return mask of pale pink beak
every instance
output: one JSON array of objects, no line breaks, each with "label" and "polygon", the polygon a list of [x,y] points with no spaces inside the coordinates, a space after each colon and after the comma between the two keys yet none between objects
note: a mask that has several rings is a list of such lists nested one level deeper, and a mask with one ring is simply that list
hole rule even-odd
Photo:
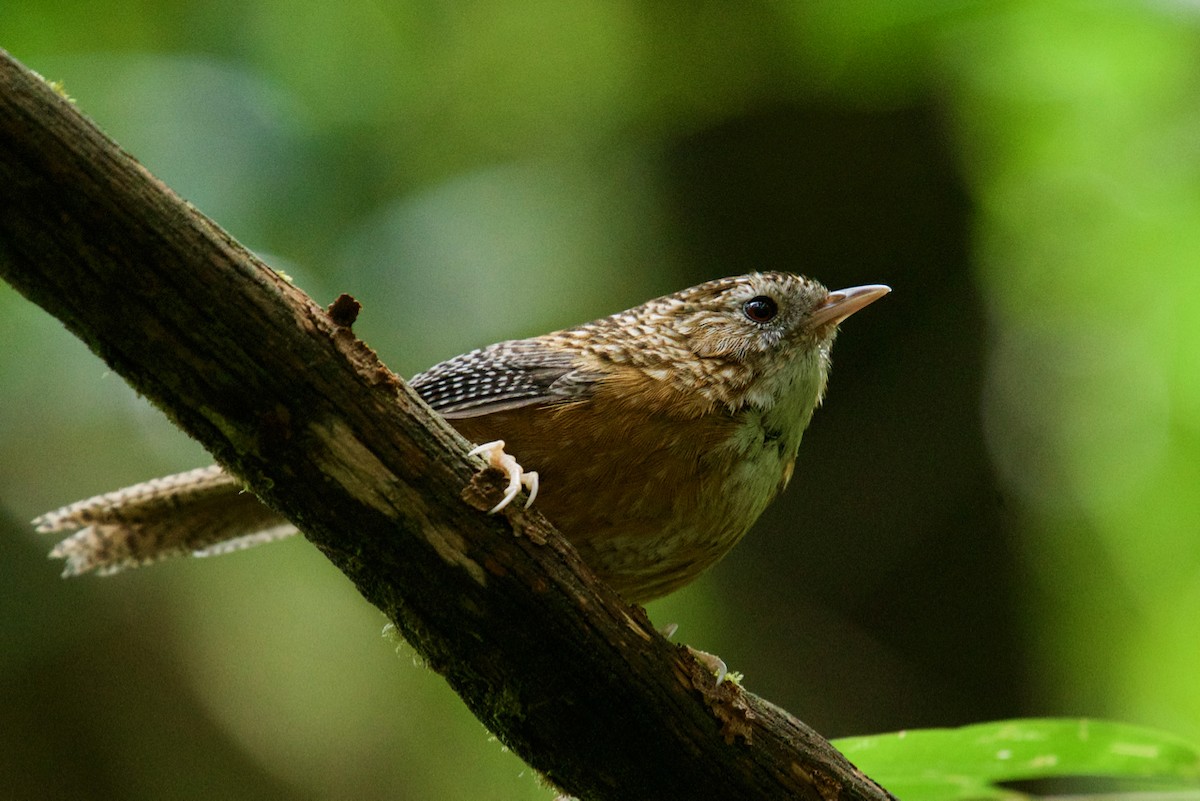
[{"label": "pale pink beak", "polygon": [[846,318],[892,291],[889,286],[883,285],[864,285],[830,292],[825,301],[813,311],[807,326],[813,329],[828,325],[838,325]]}]

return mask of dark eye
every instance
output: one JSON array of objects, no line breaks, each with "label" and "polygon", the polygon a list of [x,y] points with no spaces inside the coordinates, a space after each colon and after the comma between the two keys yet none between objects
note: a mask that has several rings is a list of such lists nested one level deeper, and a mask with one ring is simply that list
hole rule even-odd
[{"label": "dark eye", "polygon": [[766,323],[775,318],[778,312],[778,306],[775,300],[767,296],[757,296],[745,302],[742,308],[743,312],[748,319],[756,323]]}]

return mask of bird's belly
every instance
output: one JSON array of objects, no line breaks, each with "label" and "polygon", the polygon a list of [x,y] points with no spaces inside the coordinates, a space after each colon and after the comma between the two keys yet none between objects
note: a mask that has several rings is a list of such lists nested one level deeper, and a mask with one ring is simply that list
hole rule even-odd
[{"label": "bird's belly", "polygon": [[[593,403],[574,414],[530,416],[453,421],[463,434],[476,441],[504,437],[507,449],[526,469],[539,471],[540,485],[536,506],[559,528],[593,570],[631,602],[645,602],[683,586],[724,556],[748,530],[789,477],[794,449],[788,454],[772,443],[755,448],[738,421],[718,415],[663,427],[657,420],[634,420],[616,437],[605,425],[589,425],[588,417],[598,411]],[[542,430],[558,421],[557,430]],[[540,430],[528,430],[531,419]]]},{"label": "bird's belly", "polygon": [[685,585],[725,556],[744,536],[791,474],[791,459],[784,463],[773,453],[764,453],[759,458],[701,466],[704,474],[693,483],[664,481],[629,487],[622,501],[629,514],[608,527],[589,530],[572,522],[572,540],[586,562],[626,598],[641,603],[667,594]]}]

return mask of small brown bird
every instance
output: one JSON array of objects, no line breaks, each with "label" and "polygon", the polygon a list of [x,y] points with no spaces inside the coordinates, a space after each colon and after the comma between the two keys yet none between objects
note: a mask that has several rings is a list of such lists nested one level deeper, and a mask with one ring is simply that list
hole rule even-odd
[{"label": "small brown bird", "polygon": [[[767,272],[712,281],[581,326],[533,338],[499,343],[445,361],[412,378],[412,387],[470,441],[489,443],[479,450],[514,479],[503,506],[526,484],[543,512],[573,544],[593,570],[631,602],[646,602],[683,586],[728,553],[791,478],[802,435],[825,392],[832,345],[839,322],[890,291],[885,285],[868,285],[831,292],[815,281],[789,273]],[[221,553],[296,533],[292,525],[243,490],[236,479],[215,466],[154,480],[73,504],[35,519],[39,532],[76,531],[50,554],[67,560],[64,575],[113,572],[173,555]],[[523,474],[513,457],[538,471]]]}]

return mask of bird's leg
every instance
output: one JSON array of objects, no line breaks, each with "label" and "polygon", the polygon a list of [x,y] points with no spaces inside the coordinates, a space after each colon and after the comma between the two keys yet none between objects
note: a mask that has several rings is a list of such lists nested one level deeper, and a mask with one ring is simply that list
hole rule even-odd
[{"label": "bird's leg", "polygon": [[729,670],[727,665],[722,658],[714,654],[697,649],[690,646],[685,646],[691,655],[714,675],[717,685],[723,684],[726,680],[734,675]]},{"label": "bird's leg", "polygon": [[[728,678],[734,675],[729,671],[726,663],[719,656],[685,645],[690,654],[714,674],[717,686],[721,684]],[[670,623],[658,630],[668,641],[672,639],[677,632],[679,627],[678,623]]]}]

